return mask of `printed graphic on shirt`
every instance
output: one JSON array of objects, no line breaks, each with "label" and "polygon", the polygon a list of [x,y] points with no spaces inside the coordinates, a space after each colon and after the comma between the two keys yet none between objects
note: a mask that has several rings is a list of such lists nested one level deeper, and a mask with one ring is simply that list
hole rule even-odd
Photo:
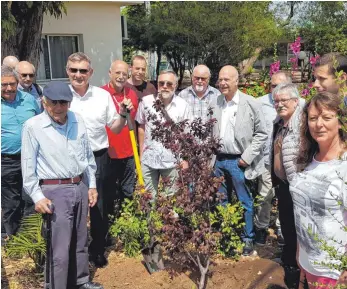
[{"label": "printed graphic on shirt", "polygon": [[[300,178],[295,178],[291,187],[291,191],[294,205],[295,223],[298,238],[300,243],[308,254],[312,256],[319,256],[320,254],[319,243],[313,238],[318,233],[320,238],[327,240],[328,238],[324,226],[325,219],[332,217],[329,212],[325,207],[325,202],[324,200],[329,194],[328,190],[331,183],[328,179],[316,179],[310,178],[309,183],[307,180],[307,175],[304,171],[300,176]],[[308,196],[307,191],[311,191],[315,193]]]}]

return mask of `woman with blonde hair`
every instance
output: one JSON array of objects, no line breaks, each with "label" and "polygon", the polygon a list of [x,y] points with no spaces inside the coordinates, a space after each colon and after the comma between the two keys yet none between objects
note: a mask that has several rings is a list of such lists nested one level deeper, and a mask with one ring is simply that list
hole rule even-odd
[{"label": "woman with blonde hair", "polygon": [[310,288],[330,288],[338,284],[347,284],[347,269],[342,267],[340,262],[323,248],[323,243],[333,249],[337,255],[343,256],[347,250],[347,234],[346,230],[347,222],[347,150],[346,146],[347,136],[345,123],[347,115],[347,110],[341,97],[325,92],[316,94],[305,106],[302,117],[299,155],[297,161],[298,172],[290,182],[290,191],[292,195],[294,207],[295,223],[298,241],[297,259],[303,276],[305,274]]}]

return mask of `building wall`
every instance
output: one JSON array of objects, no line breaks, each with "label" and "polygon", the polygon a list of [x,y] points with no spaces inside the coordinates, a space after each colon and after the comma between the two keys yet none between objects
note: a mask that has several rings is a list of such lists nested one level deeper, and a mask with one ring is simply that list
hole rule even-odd
[{"label": "building wall", "polygon": [[80,44],[81,50],[91,58],[94,72],[90,82],[94,85],[102,85],[108,82],[108,70],[113,59],[122,59],[122,41],[121,30],[120,7],[125,4],[121,2],[86,2],[72,1],[66,2],[67,11],[67,15],[64,14],[61,19],[56,19],[51,16],[45,15],[43,25],[43,34],[80,34],[82,41]]}]

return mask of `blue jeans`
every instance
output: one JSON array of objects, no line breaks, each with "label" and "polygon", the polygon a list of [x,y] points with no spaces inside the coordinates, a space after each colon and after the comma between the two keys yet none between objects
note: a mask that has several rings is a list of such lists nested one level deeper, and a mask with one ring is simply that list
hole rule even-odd
[{"label": "blue jeans", "polygon": [[221,205],[226,205],[228,202],[228,196],[232,190],[232,186],[234,187],[237,197],[241,204],[244,209],[245,228],[242,237],[243,241],[250,240],[254,239],[253,219],[254,211],[253,204],[253,200],[252,196],[247,187],[244,172],[244,168],[240,168],[238,165],[239,157],[235,156],[235,158],[217,160],[215,166],[215,175],[218,177],[224,176],[224,181],[220,187],[219,191],[224,197]]}]

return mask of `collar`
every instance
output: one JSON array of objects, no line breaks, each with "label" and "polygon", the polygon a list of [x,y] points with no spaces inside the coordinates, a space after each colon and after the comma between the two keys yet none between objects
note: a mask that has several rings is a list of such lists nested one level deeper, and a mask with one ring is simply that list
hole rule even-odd
[{"label": "collar", "polygon": [[224,104],[227,104],[227,106],[230,102],[230,104],[234,104],[238,105],[240,101],[240,97],[239,90],[237,90],[233,97],[231,101],[227,101],[224,95],[223,101],[224,99]]},{"label": "collar", "polygon": [[73,96],[75,96],[81,98],[85,97],[90,93],[91,95],[92,91],[93,86],[90,83],[86,92],[83,96],[80,96],[74,89],[70,83],[69,86],[73,94]]},{"label": "collar", "polygon": [[[46,110],[43,110],[45,111],[41,114],[42,116],[41,126],[43,127],[43,128],[51,126],[56,127],[53,125],[53,121],[51,118],[48,114]],[[77,123],[77,120],[75,114],[70,111],[68,111],[67,114],[67,126],[70,127],[72,123]]]}]

